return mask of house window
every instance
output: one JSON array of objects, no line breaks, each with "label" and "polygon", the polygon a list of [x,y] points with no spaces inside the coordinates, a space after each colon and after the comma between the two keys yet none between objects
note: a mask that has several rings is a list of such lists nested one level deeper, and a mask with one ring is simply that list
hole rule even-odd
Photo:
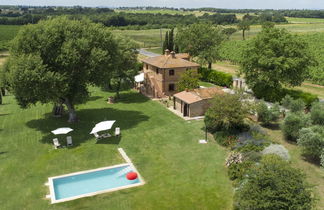
[{"label": "house window", "polygon": [[175,89],[175,84],[169,84],[169,91],[174,91]]},{"label": "house window", "polygon": [[169,70],[169,76],[173,76],[175,73],[174,69],[170,69],[172,70]]},{"label": "house window", "polygon": [[156,74],[160,73],[159,72],[159,69],[157,67],[156,69]]},{"label": "house window", "polygon": [[146,69],[148,70],[148,64],[145,64]]}]

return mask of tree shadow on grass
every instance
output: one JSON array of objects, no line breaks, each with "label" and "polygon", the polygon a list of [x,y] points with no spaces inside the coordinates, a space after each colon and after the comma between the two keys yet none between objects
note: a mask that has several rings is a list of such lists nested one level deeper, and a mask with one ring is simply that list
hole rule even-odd
[{"label": "tree shadow on grass", "polygon": [[[113,127],[109,132],[113,134],[115,127],[120,127],[121,131],[129,129],[135,127],[139,122],[147,121],[149,117],[138,111],[125,110],[121,110],[110,108],[103,108],[99,109],[84,109],[76,112],[80,120],[79,122],[72,124],[67,123],[65,117],[58,118],[50,117],[52,115],[49,113],[45,114],[45,119],[32,120],[26,123],[27,126],[33,129],[40,131],[45,134],[43,138],[39,140],[43,143],[53,144],[52,138],[58,138],[61,144],[64,145],[66,144],[66,136],[72,136],[73,142],[74,147],[79,145],[84,142],[94,138],[94,135],[89,134],[94,126],[98,123],[102,121],[109,120],[116,120],[116,121]],[[69,127],[73,129],[73,131],[65,135],[54,135],[50,132],[60,127]],[[112,142],[118,144],[120,140],[114,139],[116,137],[112,137]],[[107,141],[107,144],[109,144],[109,139],[101,139],[98,143],[101,141]]]},{"label": "tree shadow on grass", "polygon": [[100,139],[96,141],[96,144],[117,144],[117,146],[120,142],[122,137],[121,136],[117,137],[115,136],[111,136],[113,137],[103,138],[105,139]]},{"label": "tree shadow on grass", "polygon": [[0,114],[0,116],[6,116],[11,114],[6,113],[4,114]]},{"label": "tree shadow on grass", "polygon": [[280,129],[280,124],[276,123],[270,123],[268,124],[264,125],[266,124],[261,124],[261,126],[267,128],[271,130],[280,130],[281,128]]},{"label": "tree shadow on grass", "polygon": [[119,97],[116,101],[116,103],[127,103],[125,104],[132,103],[142,103],[146,102],[150,99],[143,95],[139,93],[133,92],[125,92],[120,94],[120,99]]},{"label": "tree shadow on grass", "polygon": [[307,155],[301,155],[302,159],[307,162],[315,166],[320,167],[320,160],[318,157],[317,159]]},{"label": "tree shadow on grass", "polygon": [[100,96],[91,96],[87,99],[87,103],[89,101],[95,101],[104,97]]}]

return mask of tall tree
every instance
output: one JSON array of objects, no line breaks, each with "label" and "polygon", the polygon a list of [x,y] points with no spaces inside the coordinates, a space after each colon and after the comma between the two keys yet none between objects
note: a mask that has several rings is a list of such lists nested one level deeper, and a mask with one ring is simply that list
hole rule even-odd
[{"label": "tall tree", "polygon": [[107,77],[111,74],[111,70],[115,61],[115,56],[117,48],[117,43],[112,34],[108,29],[103,26],[93,23],[87,20],[71,20],[66,17],[60,17],[49,20],[42,21],[35,25],[29,25],[24,27],[15,38],[13,42],[7,67],[10,86],[12,91],[21,107],[27,107],[38,102],[45,103],[51,102],[65,104],[69,113],[69,122],[76,122],[77,118],[74,106],[76,103],[80,103],[86,100],[88,96],[88,85],[101,85]]},{"label": "tall tree", "polygon": [[222,43],[226,38],[226,37],[222,32],[221,28],[210,25],[212,24],[202,23],[197,23],[186,27],[179,28],[176,38],[177,43],[181,49],[181,51],[188,52],[192,57],[196,57],[201,64],[208,64],[208,68],[212,69],[211,68],[213,62],[219,59],[219,53],[220,47]]},{"label": "tall tree", "polygon": [[137,46],[135,43],[130,40],[125,39],[120,37],[116,40],[118,40],[118,49],[116,53],[117,58],[118,58],[114,66],[111,76],[112,81],[115,83],[116,98],[120,97],[119,91],[120,93],[121,85],[123,84],[128,86],[133,83],[134,79],[134,77],[138,72],[137,65],[137,49],[136,51]]},{"label": "tall tree", "polygon": [[267,92],[280,92],[283,85],[290,86],[299,86],[308,77],[309,67],[315,64],[314,59],[309,50],[307,43],[303,41],[298,37],[289,33],[284,29],[278,29],[271,27],[264,27],[260,33],[255,37],[245,49],[242,54],[243,54],[241,65],[241,70],[245,75],[249,87],[253,90],[257,97],[263,98]]},{"label": "tall tree", "polygon": [[250,30],[250,26],[251,24],[249,20],[243,20],[239,22],[237,26],[238,28],[238,30],[242,30],[242,39],[245,40],[245,32],[249,30]]},{"label": "tall tree", "polygon": [[168,30],[165,34],[165,38],[163,44],[162,54],[164,54],[166,49],[168,49],[169,43],[169,34]]},{"label": "tall tree", "polygon": [[174,28],[172,28],[169,33],[168,48],[170,51],[174,51]]}]

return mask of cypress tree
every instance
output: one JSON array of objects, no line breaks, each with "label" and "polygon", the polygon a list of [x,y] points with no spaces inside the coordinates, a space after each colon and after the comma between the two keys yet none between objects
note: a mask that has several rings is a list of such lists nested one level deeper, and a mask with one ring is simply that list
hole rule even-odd
[{"label": "cypress tree", "polygon": [[168,48],[170,51],[174,51],[174,30],[173,27],[170,31],[169,35]]},{"label": "cypress tree", "polygon": [[168,30],[165,35],[165,38],[163,44],[162,54],[164,54],[165,50],[168,49],[169,45],[169,35]]}]

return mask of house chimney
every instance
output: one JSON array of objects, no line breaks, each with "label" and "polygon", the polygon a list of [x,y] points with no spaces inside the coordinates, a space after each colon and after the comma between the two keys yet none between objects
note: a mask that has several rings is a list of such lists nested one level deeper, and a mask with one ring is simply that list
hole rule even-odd
[{"label": "house chimney", "polygon": [[165,56],[166,56],[170,55],[170,51],[171,50],[167,49],[165,51]]},{"label": "house chimney", "polygon": [[176,54],[173,50],[171,53],[172,58],[175,58],[175,54]]}]

